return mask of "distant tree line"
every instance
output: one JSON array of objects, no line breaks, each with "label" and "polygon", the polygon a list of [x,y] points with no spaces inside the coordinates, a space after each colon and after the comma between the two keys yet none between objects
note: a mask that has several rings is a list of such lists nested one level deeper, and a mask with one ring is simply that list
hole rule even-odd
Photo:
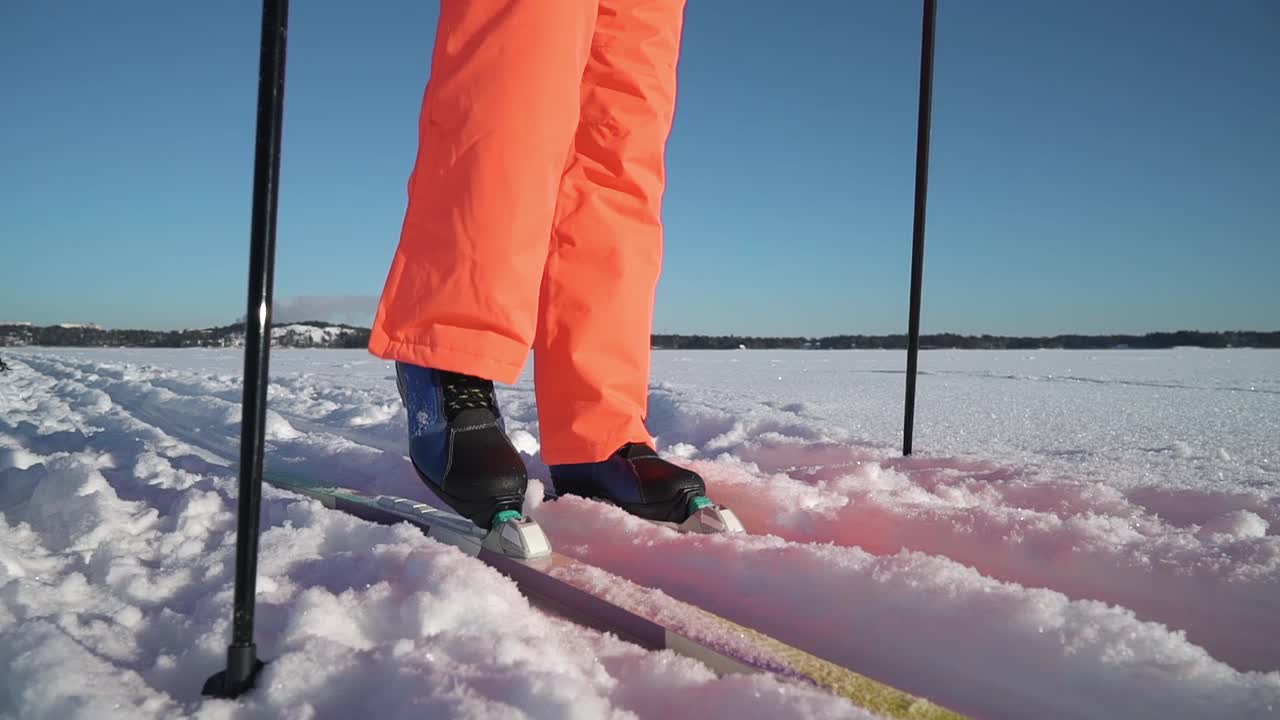
[{"label": "distant tree line", "polygon": [[[1131,335],[1058,335],[1050,337],[1015,337],[986,335],[934,334],[921,336],[921,348],[926,349],[1159,349],[1177,347],[1225,348],[1229,347],[1280,348],[1280,332],[1233,331],[1229,332],[1186,331]],[[225,326],[196,330],[162,331],[132,329],[118,330],[83,327],[0,325],[0,345],[181,348],[188,347],[233,347],[243,344],[245,329],[243,322]],[[651,347],[658,349],[907,349],[907,335],[843,335],[814,338],[654,334]],[[305,333],[292,334],[276,340],[275,346],[363,349],[369,345],[370,329],[313,321],[289,324],[321,328],[338,327],[348,331],[317,344]]]},{"label": "distant tree line", "polygon": [[[921,349],[1114,349],[1118,348],[1159,349],[1186,346],[1212,348],[1242,347],[1263,348],[1280,348],[1280,332],[1231,331],[1227,332],[1176,331],[1140,335],[1060,335],[1049,337],[1016,337],[985,335],[963,335],[951,333],[920,335]],[[890,335],[841,335],[816,338],[794,337],[755,337],[688,335],[653,335],[652,347],[664,349],[871,349],[905,349],[909,346],[907,334]]]},{"label": "distant tree line", "polygon": [[[232,347],[244,344],[245,326],[242,322],[229,325],[214,328],[166,331],[131,329],[107,329],[79,326],[52,326],[0,325],[0,345],[72,346],[77,347],[144,347],[167,348],[210,347]],[[315,321],[288,324],[322,328],[342,328],[348,331],[318,345],[306,334],[290,334],[274,341],[273,345],[286,347],[359,348],[368,347],[370,329]]]}]

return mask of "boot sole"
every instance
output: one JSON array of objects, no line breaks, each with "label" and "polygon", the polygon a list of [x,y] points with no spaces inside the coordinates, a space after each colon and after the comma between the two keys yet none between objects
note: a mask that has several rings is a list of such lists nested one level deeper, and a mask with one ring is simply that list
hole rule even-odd
[{"label": "boot sole", "polygon": [[677,523],[684,522],[690,515],[689,508],[692,499],[705,493],[695,488],[686,488],[679,491],[672,498],[646,503],[622,503],[596,492],[590,484],[569,480],[563,480],[552,477],[551,481],[557,496],[572,495],[605,502],[619,507],[630,514],[651,521]]}]

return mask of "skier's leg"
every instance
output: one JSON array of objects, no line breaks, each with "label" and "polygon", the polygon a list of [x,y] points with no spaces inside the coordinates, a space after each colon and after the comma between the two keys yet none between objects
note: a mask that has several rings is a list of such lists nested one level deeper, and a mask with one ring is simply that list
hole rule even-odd
[{"label": "skier's leg", "polygon": [[590,56],[583,78],[581,118],[561,185],[550,252],[543,277],[538,332],[534,347],[535,377],[543,460],[549,464],[594,462],[607,458],[626,442],[651,443],[645,427],[653,304],[662,258],[661,204],[665,183],[665,146],[672,125],[676,91],[676,71],[683,16],[684,0],[601,0]]},{"label": "skier's leg", "polygon": [[420,119],[420,142],[401,239],[388,275],[369,345],[374,354],[397,361],[397,381],[408,412],[409,454],[419,476],[448,506],[486,528],[520,511],[528,480],[522,459],[506,437],[491,381],[515,382],[527,357],[536,327],[536,309],[560,180],[578,123],[580,80],[588,56],[597,0],[442,0],[431,74]]},{"label": "skier's leg", "polygon": [[[539,329],[535,345],[535,375],[544,461],[548,463],[555,492],[606,498],[634,514],[653,520],[683,523],[696,510],[709,506],[702,478],[657,456],[645,424],[654,297],[662,260],[661,202],[665,187],[665,146],[672,125],[676,90],[676,71],[683,16],[683,0],[603,0],[582,87],[582,114],[571,159],[562,182],[551,249],[543,279]],[[702,523],[698,516],[694,527],[724,529],[724,522]]]},{"label": "skier's leg", "polygon": [[511,383],[516,381],[534,339],[539,290],[560,181],[579,118],[580,86],[597,12],[597,0],[442,0],[430,79],[423,102],[417,160],[409,184],[409,198],[400,241],[390,268],[373,326],[369,349],[379,357]]}]

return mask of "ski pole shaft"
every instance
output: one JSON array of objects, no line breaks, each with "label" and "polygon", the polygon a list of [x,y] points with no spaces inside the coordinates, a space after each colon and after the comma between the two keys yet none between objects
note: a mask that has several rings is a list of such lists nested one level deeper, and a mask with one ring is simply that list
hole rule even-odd
[{"label": "ski pole shaft", "polygon": [[288,0],[264,0],[262,21],[247,312],[245,320],[245,345],[234,606],[232,640],[228,648],[227,667],[219,684],[217,674],[206,684],[205,693],[234,697],[251,688],[262,663],[257,658],[253,635],[263,456],[270,345],[270,327],[282,127],[288,9]]},{"label": "ski pole shaft", "polygon": [[920,321],[930,141],[936,0],[925,0],[923,13],[918,117],[914,213],[908,357],[907,364],[903,455],[912,454],[913,431],[918,361]]}]

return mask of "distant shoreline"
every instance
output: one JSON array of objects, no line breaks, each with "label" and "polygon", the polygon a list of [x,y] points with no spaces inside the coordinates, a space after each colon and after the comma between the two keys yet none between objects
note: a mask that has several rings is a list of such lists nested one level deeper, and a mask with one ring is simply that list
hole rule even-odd
[{"label": "distant shoreline", "polygon": [[[1280,349],[1280,331],[1260,332],[1254,331],[1207,332],[1188,330],[1173,332],[1157,332],[1140,335],[1094,335],[1072,334],[1034,337],[983,335],[964,335],[952,333],[921,334],[920,350],[949,349],[1002,349],[1025,350],[1062,349],[1098,350],[1129,349],[1170,349],[1182,347]],[[907,350],[909,341],[905,334],[889,335],[844,335],[815,338],[653,335],[653,349],[876,349]]]},{"label": "distant shoreline", "polygon": [[[920,349],[1007,349],[1024,350],[1077,349],[1081,350],[1203,348],[1280,348],[1280,331],[1241,331],[1211,332],[1184,330],[1173,332],[1155,332],[1142,335],[1110,334],[1068,334],[1036,337],[956,334],[923,334],[920,338]],[[0,324],[0,346],[173,348],[194,347],[242,347],[244,340],[244,324],[236,324],[212,328],[172,331],[106,329],[86,324],[39,326],[24,324]],[[793,349],[797,350],[874,349],[905,350],[909,344],[906,334],[880,335],[841,335],[821,337],[776,337],[655,334],[650,337],[653,350],[738,349]],[[354,349],[367,347],[370,329],[348,325],[312,321],[273,325],[274,347]]]}]

